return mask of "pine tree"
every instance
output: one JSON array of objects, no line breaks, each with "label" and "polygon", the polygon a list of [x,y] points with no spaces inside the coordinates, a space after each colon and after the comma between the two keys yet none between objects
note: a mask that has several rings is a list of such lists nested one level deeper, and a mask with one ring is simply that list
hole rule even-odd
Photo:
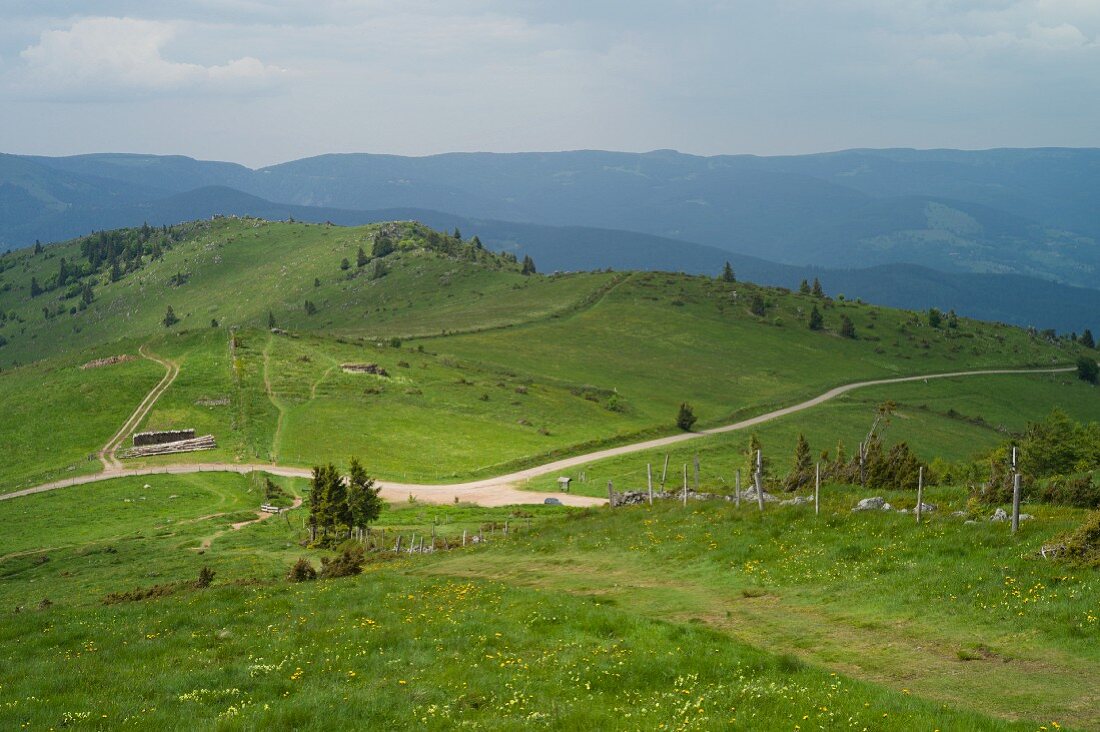
[{"label": "pine tree", "polygon": [[352,525],[361,530],[377,519],[380,515],[384,507],[384,501],[379,497],[380,487],[376,487],[373,478],[369,477],[363,467],[356,458],[350,460],[347,493],[347,499]]},{"label": "pine tree", "polygon": [[529,255],[525,255],[521,267],[521,274],[526,276],[536,273],[535,263]]},{"label": "pine tree", "polygon": [[726,261],[721,276],[721,280],[728,283],[732,283],[736,281],[735,273],[729,261]]},{"label": "pine tree", "polygon": [[357,252],[356,259],[357,267],[360,268],[364,267],[369,261],[369,258],[363,248],[360,246]]},{"label": "pine tree", "polygon": [[57,279],[57,284],[60,286],[64,286],[67,282],[69,275],[68,266],[65,258],[61,257],[59,265],[59,271]]},{"label": "pine tree", "polygon": [[810,481],[813,470],[810,446],[804,435],[800,433],[796,444],[794,460],[794,466],[784,482],[784,488],[789,491],[797,490]]},{"label": "pine tree", "polygon": [[82,289],[81,296],[81,302],[86,306],[91,304],[94,299],[94,293],[90,283],[85,283]]},{"label": "pine tree", "polygon": [[942,313],[935,307],[928,309],[927,318],[929,326],[933,328],[939,328],[942,323]]},{"label": "pine tree", "polygon": [[314,283],[314,287],[320,287],[321,283],[320,279],[319,278],[315,278]]},{"label": "pine tree", "polygon": [[952,308],[948,313],[947,318],[947,327],[951,329],[957,329],[959,325],[958,316]]},{"label": "pine tree", "polygon": [[482,243],[477,235],[472,237],[471,243],[475,249],[481,250],[484,248]]},{"label": "pine tree", "polygon": [[341,260],[340,269],[344,271],[350,269],[350,262],[346,257]]},{"label": "pine tree", "polygon": [[307,299],[304,304],[304,308],[307,315],[311,316],[316,313],[317,309],[314,303]]},{"label": "pine tree", "polygon": [[452,236],[455,240],[462,241],[462,235],[458,227],[456,227],[453,232]]},{"label": "pine tree", "polygon": [[815,304],[813,307],[809,316],[808,324],[809,330],[821,330],[823,326],[823,317]]},{"label": "pine tree", "polygon": [[762,296],[758,293],[753,295],[750,301],[750,313],[759,317],[764,317],[766,310],[766,304]]},{"label": "pine tree", "polygon": [[32,277],[30,288],[30,295],[32,298],[36,297],[41,294],[43,291],[36,278],[37,277]]},{"label": "pine tree", "polygon": [[811,294],[811,287],[807,279],[803,279],[800,284],[799,289],[800,294],[807,295]]},{"label": "pine tree", "polygon": [[755,473],[757,464],[757,453],[759,452],[761,456],[761,465],[762,481],[768,477],[770,470],[770,461],[768,457],[763,454],[762,444],[756,433],[751,433],[749,443],[746,454],[747,462],[747,474],[751,476]]},{"label": "pine tree", "polygon": [[36,255],[41,254],[43,250],[43,247],[40,241],[36,239],[35,246],[34,244],[33,254]]},{"label": "pine tree", "polygon": [[845,338],[854,339],[857,337],[854,324],[848,315],[842,315],[841,318],[840,335]]},{"label": "pine tree", "polygon": [[1080,343],[1087,348],[1094,349],[1096,345],[1093,335],[1090,329],[1086,328],[1080,338]]},{"label": "pine tree", "polygon": [[276,321],[272,311],[269,310],[268,317],[268,329],[272,329],[276,328]]},{"label": "pine tree", "polygon": [[118,260],[114,259],[112,262],[110,273],[110,278],[111,282],[117,282],[122,276],[122,272]]},{"label": "pine tree", "polygon": [[677,425],[681,430],[690,431],[697,420],[691,405],[685,402],[680,405],[677,417]]},{"label": "pine tree", "polygon": [[179,319],[175,314],[171,305],[169,305],[162,322],[165,327],[171,327],[180,321]]},{"label": "pine tree", "polygon": [[816,276],[813,281],[812,290],[812,296],[820,298],[824,298],[824,294],[823,289],[819,280]]}]

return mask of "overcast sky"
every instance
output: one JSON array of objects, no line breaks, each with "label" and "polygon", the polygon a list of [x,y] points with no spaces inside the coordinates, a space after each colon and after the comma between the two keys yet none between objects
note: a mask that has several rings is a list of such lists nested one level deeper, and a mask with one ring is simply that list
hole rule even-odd
[{"label": "overcast sky", "polygon": [[363,151],[418,155],[457,150],[674,149],[694,153],[797,153],[856,147],[1100,146],[1100,0],[714,0],[710,1],[490,0],[0,0],[0,151],[57,155],[101,151],[174,153],[257,166],[327,152]]}]

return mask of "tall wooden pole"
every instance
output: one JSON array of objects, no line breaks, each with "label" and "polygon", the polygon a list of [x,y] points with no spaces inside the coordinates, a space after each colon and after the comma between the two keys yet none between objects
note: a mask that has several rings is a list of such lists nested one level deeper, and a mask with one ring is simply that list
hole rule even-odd
[{"label": "tall wooden pole", "polygon": [[608,491],[609,507],[613,508],[615,507],[613,495],[613,486],[612,481],[608,481]]},{"label": "tall wooden pole", "polygon": [[920,466],[918,476],[917,506],[916,507],[916,522],[920,525],[922,517],[923,497],[923,466]]},{"label": "tall wooden pole", "polygon": [[660,483],[661,491],[664,492],[666,483],[667,471],[669,462],[670,454],[666,453],[663,467],[661,475]]},{"label": "tall wooden pole", "polygon": [[737,508],[740,508],[741,502],[741,472],[739,468],[735,472],[735,504]]},{"label": "tall wooden pole", "polygon": [[697,494],[700,488],[699,482],[700,472],[700,463],[698,454],[695,454],[694,459],[694,489]]},{"label": "tall wooden pole", "polygon": [[1012,533],[1016,533],[1019,527],[1021,494],[1021,477],[1018,472],[1013,475],[1013,495],[1012,518]]},{"label": "tall wooden pole", "polygon": [[764,491],[762,481],[762,460],[761,451],[758,449],[756,459],[755,484],[756,488],[758,507],[761,513],[764,511]]},{"label": "tall wooden pole", "polygon": [[648,500],[650,505],[652,506],[654,498],[653,486],[652,471],[652,467],[650,463],[647,463],[647,474],[648,496]]},{"label": "tall wooden pole", "polygon": [[1012,452],[1013,492],[1013,501],[1011,522],[1011,529],[1012,533],[1016,533],[1019,526],[1019,508],[1021,497],[1021,491],[1020,476],[1017,467],[1017,448],[1013,445]]},{"label": "tall wooden pole", "polygon": [[682,497],[683,506],[686,507],[687,503],[688,479],[687,478],[687,465],[686,462],[683,466]]},{"label": "tall wooden pole", "polygon": [[820,489],[821,479],[820,462],[817,462],[815,470],[815,479],[814,502],[815,515],[820,515],[820,505],[819,501],[820,497]]}]

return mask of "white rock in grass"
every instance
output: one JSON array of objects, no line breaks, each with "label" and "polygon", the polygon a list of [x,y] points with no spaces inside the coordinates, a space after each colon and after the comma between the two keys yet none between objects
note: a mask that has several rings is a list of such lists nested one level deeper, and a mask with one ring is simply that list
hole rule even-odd
[{"label": "white rock in grass", "polygon": [[1005,510],[1001,508],[997,508],[989,520],[995,522],[1000,522],[1008,520],[1009,516]]},{"label": "white rock in grass", "polygon": [[885,504],[884,498],[880,497],[871,497],[862,499],[858,502],[857,506],[852,509],[854,511],[877,510],[882,509]]}]

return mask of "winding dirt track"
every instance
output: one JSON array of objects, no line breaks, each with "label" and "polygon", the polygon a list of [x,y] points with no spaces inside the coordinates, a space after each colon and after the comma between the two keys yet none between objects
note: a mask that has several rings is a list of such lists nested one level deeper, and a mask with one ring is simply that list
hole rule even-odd
[{"label": "winding dirt track", "polygon": [[[697,432],[683,433],[576,456],[496,477],[463,483],[444,485],[406,484],[379,480],[383,497],[390,501],[400,501],[412,496],[423,502],[441,504],[458,500],[488,506],[539,503],[551,496],[568,505],[582,506],[606,503],[604,499],[561,493],[544,493],[522,490],[516,486],[530,479],[567,470],[594,461],[640,451],[669,446],[707,436],[746,429],[814,407],[849,392],[863,388],[900,383],[938,379],[980,376],[1058,373],[1073,371],[1073,367],[1036,369],[998,369],[944,373],[861,381],[833,388],[814,398],[735,423]],[[65,487],[129,476],[164,474],[188,474],[202,472],[234,472],[243,474],[256,471],[291,477],[311,477],[310,469],[269,464],[189,463],[126,470],[116,460],[114,466],[108,467],[101,473],[54,482],[0,495],[0,501]],[[119,433],[124,434],[130,424],[137,424],[178,372],[178,367],[153,357],[169,369],[169,375],[150,394]],[[107,444],[117,449],[118,438]]]},{"label": "winding dirt track", "polygon": [[117,452],[122,442],[130,432],[137,427],[145,417],[159,398],[175,380],[179,372],[179,367],[176,363],[162,359],[148,351],[144,344],[139,348],[139,352],[144,358],[157,362],[166,368],[166,374],[162,379],[147,395],[118,431],[96,455],[104,466],[104,473],[124,470],[123,466],[116,457]]}]

